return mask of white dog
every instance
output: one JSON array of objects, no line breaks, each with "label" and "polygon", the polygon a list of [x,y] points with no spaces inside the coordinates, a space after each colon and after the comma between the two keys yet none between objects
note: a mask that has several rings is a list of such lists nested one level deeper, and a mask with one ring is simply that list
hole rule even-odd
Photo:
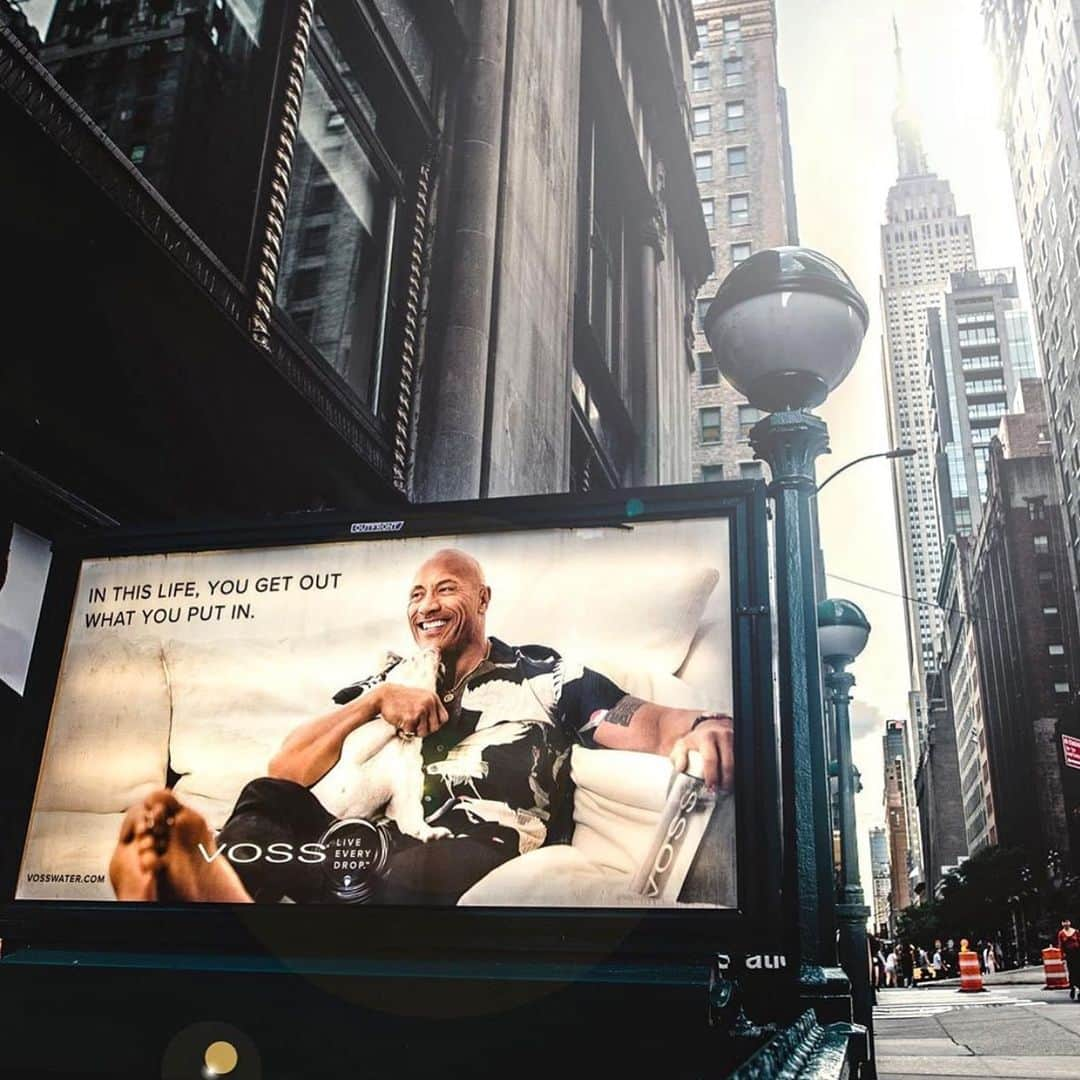
[{"label": "white dog", "polygon": [[[312,788],[312,792],[335,816],[371,818],[383,813],[395,821],[402,832],[424,842],[452,835],[449,829],[429,826],[424,819],[422,797],[423,785],[422,738],[402,736],[394,726],[378,717],[350,734],[343,743],[340,761]],[[399,662],[388,654],[386,683],[435,691],[440,662],[438,650],[428,649]]]}]

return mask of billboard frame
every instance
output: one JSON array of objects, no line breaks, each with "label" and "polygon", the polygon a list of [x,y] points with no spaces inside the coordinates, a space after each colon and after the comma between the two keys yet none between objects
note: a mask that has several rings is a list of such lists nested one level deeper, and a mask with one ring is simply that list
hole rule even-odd
[{"label": "billboard frame", "polygon": [[[451,503],[369,507],[353,512],[316,512],[271,522],[224,522],[81,532],[56,544],[29,675],[22,721],[16,735],[11,785],[0,795],[6,838],[0,858],[0,931],[6,948],[21,944],[142,954],[197,949],[266,954],[283,958],[322,957],[371,961],[371,957],[462,953],[495,957],[522,953],[606,957],[689,959],[726,954],[737,969],[740,956],[786,956],[791,939],[781,895],[783,843],[776,715],[766,487],[762,481],[734,481],[576,494],[514,497]],[[736,854],[738,902],[736,908],[418,908],[202,904],[183,907],[154,904],[13,900],[82,559],[101,557],[284,546],[574,527],[631,527],[640,522],[724,517],[729,522],[733,697],[736,731]]]}]

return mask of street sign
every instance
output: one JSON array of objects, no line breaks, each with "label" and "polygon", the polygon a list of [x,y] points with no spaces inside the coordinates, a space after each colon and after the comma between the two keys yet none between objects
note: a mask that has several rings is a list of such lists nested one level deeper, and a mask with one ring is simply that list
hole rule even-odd
[{"label": "street sign", "polygon": [[1080,738],[1062,734],[1062,741],[1065,764],[1070,768],[1080,769]]}]

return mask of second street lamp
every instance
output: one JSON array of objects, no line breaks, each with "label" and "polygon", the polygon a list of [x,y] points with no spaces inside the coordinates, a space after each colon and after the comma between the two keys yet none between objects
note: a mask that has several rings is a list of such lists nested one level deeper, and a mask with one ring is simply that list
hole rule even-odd
[{"label": "second street lamp", "polygon": [[[821,656],[828,668],[825,684],[832,717],[838,776],[838,826],[841,844],[841,875],[837,907],[841,963],[851,980],[855,1019],[872,1031],[872,999],[866,929],[869,908],[865,905],[858,864],[857,831],[854,800],[855,786],[849,706],[855,679],[846,669],[865,648],[871,628],[865,613],[851,601],[830,599],[821,602],[817,611]],[[873,1075],[872,1063],[864,1075]]]}]

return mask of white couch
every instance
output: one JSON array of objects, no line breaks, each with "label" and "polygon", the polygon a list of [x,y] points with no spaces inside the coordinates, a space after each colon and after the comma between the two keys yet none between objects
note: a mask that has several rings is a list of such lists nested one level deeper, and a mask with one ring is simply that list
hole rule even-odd
[{"label": "white couch", "polygon": [[[64,658],[17,893],[22,899],[112,900],[106,869],[125,808],[165,781],[168,768],[181,775],[175,792],[219,828],[244,783],[265,772],[266,763],[293,726],[332,707],[332,693],[372,671],[385,648],[408,649],[400,591],[379,595],[382,579],[363,544],[323,546],[334,550],[354,593],[339,592],[317,631],[305,614],[264,603],[256,633],[241,637],[234,624],[219,624],[214,635],[196,626],[189,632],[82,632],[79,608]],[[457,543],[481,558],[494,591],[488,629],[511,644],[542,640],[602,671],[631,693],[672,706],[727,709],[731,706],[730,616],[724,524],[717,521],[706,537],[694,523],[645,526],[648,545],[614,530],[599,530],[593,549],[581,529],[515,537],[512,559],[496,537],[464,537]],[[540,849],[505,864],[463,896],[463,905],[648,903],[628,895],[626,887],[645,855],[667,797],[672,772],[665,758],[577,748],[572,759],[576,827],[572,845]],[[174,576],[204,574],[206,555],[142,557],[123,571],[131,581],[162,573],[162,558]],[[80,597],[94,580],[116,580],[116,566],[104,561],[84,572]],[[730,833],[733,811],[725,799],[719,811]],[[409,566],[428,553],[414,540]],[[716,899],[734,905],[734,868],[728,895]],[[530,573],[510,572],[525,561]],[[81,880],[48,880],[59,873]]]}]

